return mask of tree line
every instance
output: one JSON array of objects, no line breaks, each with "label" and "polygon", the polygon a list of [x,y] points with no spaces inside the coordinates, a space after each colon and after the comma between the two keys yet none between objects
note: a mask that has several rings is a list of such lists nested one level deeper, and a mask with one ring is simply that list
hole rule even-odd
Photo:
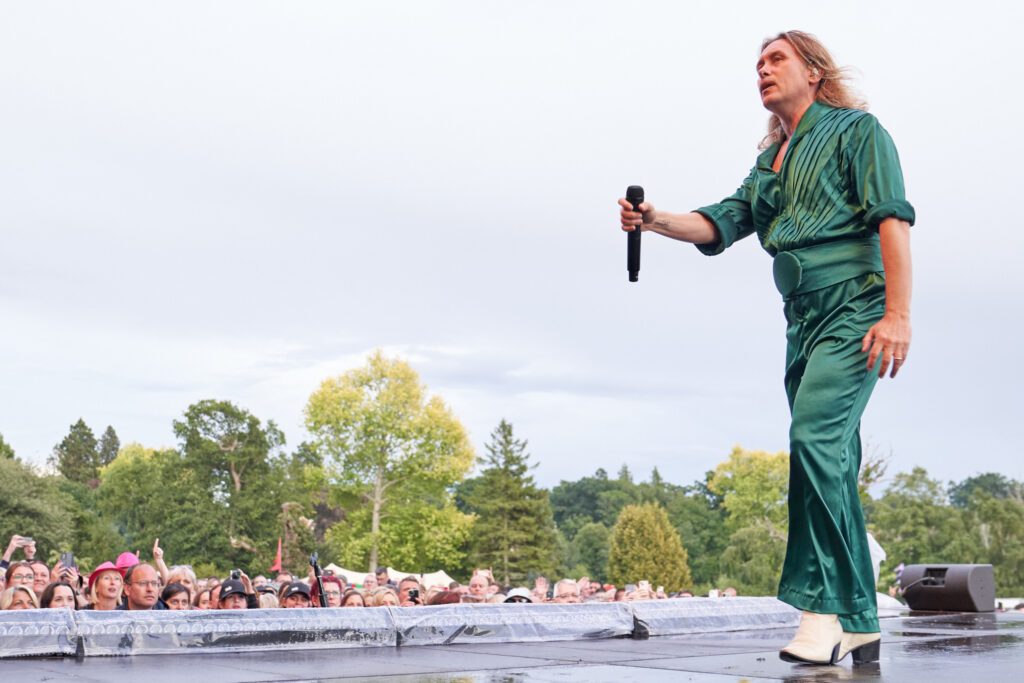
[{"label": "tree line", "polygon": [[[670,590],[733,586],[745,595],[771,595],[776,589],[786,544],[789,455],[735,448],[720,465],[688,484],[669,484],[656,469],[642,482],[624,465],[613,478],[604,469],[546,490],[535,483],[527,444],[504,419],[495,427],[481,457],[475,455],[463,426],[441,398],[430,395],[410,364],[375,353],[363,366],[326,381],[311,395],[303,413],[310,438],[290,450],[277,426],[226,400],[203,400],[189,406],[173,424],[178,447],[155,449],[132,443],[122,446],[112,426],[99,437],[80,419],[54,448],[48,472],[23,464],[0,435],[0,539],[16,533],[34,536],[42,557],[55,560],[60,551],[73,549],[81,565],[91,567],[128,549],[146,551],[157,537],[173,562],[192,564],[200,575],[222,575],[235,566],[257,574],[271,565],[281,537],[285,567],[300,571],[312,550],[344,566],[368,569],[379,564],[426,572],[441,568],[466,581],[474,567],[491,567],[497,580],[510,584],[529,582],[535,577],[588,576],[620,585],[645,578]],[[861,496],[868,527],[888,553],[880,578],[880,590],[892,582],[895,565],[925,562],[992,563],[1000,595],[1024,595],[1024,499],[1020,483],[993,472],[942,485],[921,468],[885,478],[889,458],[869,448],[860,475]],[[869,493],[887,483],[877,499]]]}]

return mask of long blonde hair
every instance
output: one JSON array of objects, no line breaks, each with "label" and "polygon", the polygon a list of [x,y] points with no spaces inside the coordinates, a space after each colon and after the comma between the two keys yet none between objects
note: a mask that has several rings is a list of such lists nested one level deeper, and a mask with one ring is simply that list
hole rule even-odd
[{"label": "long blonde hair", "polygon": [[[815,99],[834,107],[867,110],[867,102],[854,91],[849,83],[848,69],[838,67],[828,50],[818,38],[812,34],[796,30],[789,30],[763,40],[761,52],[771,43],[777,40],[787,40],[807,67],[816,69],[821,76]],[[760,150],[766,149],[776,142],[782,142],[786,137],[780,120],[777,115],[771,114],[768,123],[768,133],[759,146]]]}]

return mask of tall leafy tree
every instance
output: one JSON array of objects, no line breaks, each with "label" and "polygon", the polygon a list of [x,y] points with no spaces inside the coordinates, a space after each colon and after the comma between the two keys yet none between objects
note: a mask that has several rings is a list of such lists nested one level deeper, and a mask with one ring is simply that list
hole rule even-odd
[{"label": "tall leafy tree", "polygon": [[503,419],[491,434],[491,441],[486,445],[487,455],[478,460],[484,467],[467,501],[477,516],[472,537],[471,552],[475,565],[492,568],[495,578],[507,584],[524,581],[530,571],[549,573],[554,569],[554,530],[551,507],[546,490],[538,488],[529,471],[536,466],[530,464],[525,441],[515,438],[512,425]]},{"label": "tall leafy tree", "polygon": [[81,418],[71,426],[68,435],[58,444],[54,448],[50,461],[62,475],[71,481],[86,484],[91,482],[95,483],[98,474],[97,459],[97,449],[98,443],[93,432]]},{"label": "tall leafy tree", "polygon": [[225,531],[222,510],[210,494],[206,483],[175,449],[149,449],[137,443],[130,443],[122,448],[117,458],[102,470],[97,496],[98,508],[104,519],[112,522],[127,544],[119,550],[143,551],[143,558],[157,537],[170,563],[189,563],[209,562],[224,570],[240,565],[252,569],[252,563],[232,562],[233,551]]},{"label": "tall leafy tree", "polygon": [[359,561],[371,569],[382,560],[398,566],[398,559],[426,568],[440,561],[459,565],[461,544],[468,536],[473,519],[453,506],[449,488],[464,478],[475,457],[464,427],[439,397],[429,397],[411,365],[399,359],[390,359],[377,350],[366,365],[325,381],[311,396],[305,408],[306,424],[322,457],[333,499],[345,512],[345,522],[334,526],[328,534],[328,543],[347,561]]},{"label": "tall leafy tree", "polygon": [[784,542],[788,520],[787,500],[789,477],[789,457],[784,451],[773,454],[762,451],[747,451],[736,445],[728,459],[717,466],[708,484],[708,488],[722,498],[722,504],[728,513],[727,526],[733,531],[752,525],[762,526],[770,532],[780,536]]},{"label": "tall leafy tree", "polygon": [[746,594],[770,594],[776,590],[783,562],[788,533],[788,510],[787,505],[789,466],[789,456],[784,452],[772,453],[745,450],[737,446],[732,451],[728,459],[717,466],[707,483],[707,488],[722,500],[721,505],[727,514],[724,520],[729,542],[718,557],[720,573],[716,581],[732,585]]},{"label": "tall leafy tree", "polygon": [[279,534],[283,475],[274,469],[275,461],[284,442],[284,435],[271,420],[264,424],[248,411],[227,401],[217,400],[204,400],[187,407],[182,419],[174,422],[174,430],[181,442],[182,462],[194,475],[212,501],[222,528],[221,534],[233,549],[253,554],[240,556],[236,551],[228,554],[247,566],[257,557],[264,557]]},{"label": "tall leafy tree", "polygon": [[692,582],[686,553],[678,534],[672,526],[664,509],[652,503],[646,503],[641,505],[630,505],[623,509],[612,532],[608,564],[608,579],[620,585],[646,579],[653,585],[663,585],[667,591],[682,590]]},{"label": "tall leafy tree", "polygon": [[120,449],[120,441],[113,427],[109,425],[100,438],[97,449],[97,466],[102,467],[111,463],[117,456]]}]

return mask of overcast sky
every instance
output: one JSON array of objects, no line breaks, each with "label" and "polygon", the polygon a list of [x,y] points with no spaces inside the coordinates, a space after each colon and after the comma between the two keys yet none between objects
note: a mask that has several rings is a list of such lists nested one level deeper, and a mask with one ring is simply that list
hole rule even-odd
[{"label": "overcast sky", "polygon": [[4,239],[0,295],[0,431],[21,458],[40,465],[80,416],[98,433],[113,424],[123,442],[175,446],[171,423],[195,400],[225,398],[279,424],[292,448],[304,439],[302,408],[321,381],[361,364],[375,347],[410,361],[429,388],[454,408],[479,451],[503,417],[528,441],[543,486],[627,464],[643,479],[655,465],[670,482],[689,483],[726,458],[733,445],[772,451],[787,449],[788,414],[783,386],[784,320],[768,257],[751,237],[715,259],[651,233],[644,236],[640,283],[628,283],[616,202],[629,184],[642,184],[655,207],[683,212],[730,195],[752,166],[767,117],[758,99],[754,66],[763,37],[791,27],[815,32],[857,76],[857,84],[900,149],[909,200],[915,205],[913,345],[900,377],[879,384],[861,427],[865,440],[894,456],[891,473],[920,465],[945,482],[992,470],[1024,480],[1020,435],[1010,438],[1024,407],[1024,370],[1017,336],[1022,330],[1021,120],[1020,3],[526,2],[35,2],[4,2],[0,23],[0,218]]}]

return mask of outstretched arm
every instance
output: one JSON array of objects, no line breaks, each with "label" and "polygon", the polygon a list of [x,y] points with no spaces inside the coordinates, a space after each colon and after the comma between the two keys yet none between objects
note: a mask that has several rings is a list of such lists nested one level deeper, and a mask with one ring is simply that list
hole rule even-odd
[{"label": "outstretched arm", "polygon": [[639,211],[635,211],[631,204],[623,198],[619,200],[622,229],[628,232],[638,228],[644,231],[651,231],[681,241],[697,244],[705,244],[717,242],[720,238],[717,227],[699,213],[672,214],[664,211],[656,211],[650,203],[644,202],[639,205]]}]

